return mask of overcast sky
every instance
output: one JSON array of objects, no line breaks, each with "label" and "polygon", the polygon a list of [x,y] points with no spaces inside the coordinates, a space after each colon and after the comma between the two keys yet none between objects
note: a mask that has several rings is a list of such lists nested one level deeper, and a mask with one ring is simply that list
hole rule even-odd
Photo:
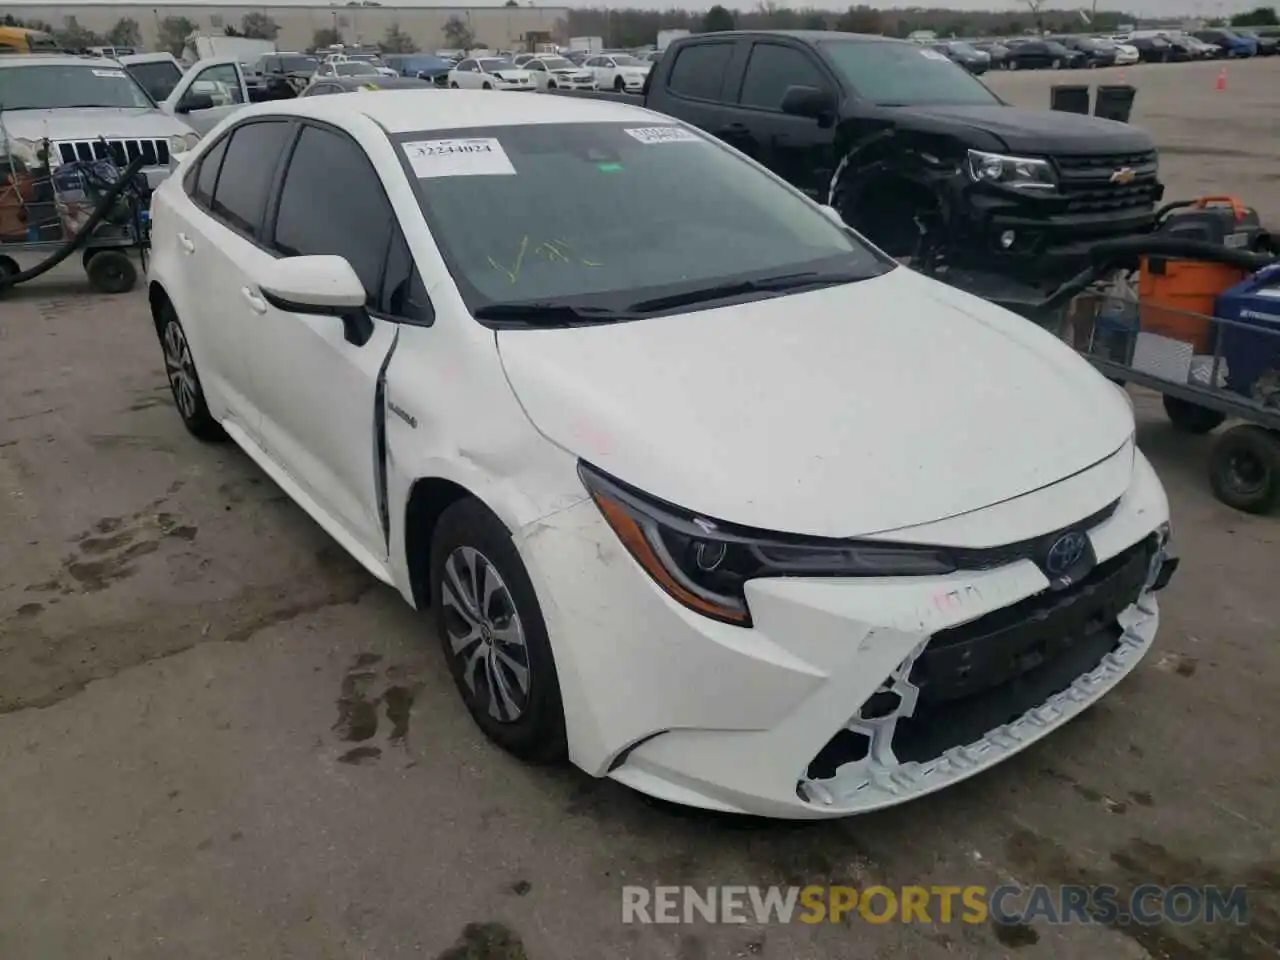
[{"label": "overcast sky", "polygon": [[[1252,8],[1267,0],[1130,0],[1122,3],[1100,0],[1096,8],[1126,10],[1145,17],[1199,16],[1203,17],[1222,16]],[[705,9],[717,0],[690,0],[686,3],[677,3],[670,0],[535,0],[539,5],[558,6],[663,9],[678,7],[689,9]],[[1025,5],[1014,0],[1004,3],[987,0],[884,0],[870,5],[883,9],[913,6],[938,7],[961,10],[1015,9]],[[502,1],[453,4],[424,0],[386,0],[385,6],[449,7],[454,6],[502,6]],[[843,9],[850,5],[849,0],[793,0],[792,6]],[[1081,7],[1092,8],[1093,0],[1049,0],[1046,6],[1062,8]],[[327,5],[312,0],[275,0],[263,6],[306,6]],[[757,5],[757,0],[718,0],[725,6],[736,9],[751,9]],[[199,6],[217,5],[209,0],[168,0],[165,6],[186,3]],[[46,6],[48,0],[6,0],[4,7],[22,6],[25,2],[38,2]],[[258,6],[251,2],[230,4]],[[112,5],[111,0],[102,0],[107,5]],[[344,6],[345,2],[330,5]]]}]

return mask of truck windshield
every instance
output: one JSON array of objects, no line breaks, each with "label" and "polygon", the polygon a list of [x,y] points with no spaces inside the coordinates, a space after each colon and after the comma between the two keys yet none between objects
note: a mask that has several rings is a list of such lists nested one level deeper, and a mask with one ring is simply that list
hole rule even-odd
[{"label": "truck windshield", "polygon": [[151,108],[155,105],[145,92],[121,66],[67,64],[47,64],[0,68],[0,103],[5,111],[32,109],[63,109],[101,107],[128,108]]},{"label": "truck windshield", "polygon": [[981,82],[939,52],[913,44],[887,41],[832,40],[819,42],[819,46],[831,65],[845,78],[859,97],[871,103],[884,106],[950,105],[998,105],[1002,102]]},{"label": "truck windshield", "polygon": [[627,123],[557,123],[425,131],[395,137],[418,187],[425,217],[470,310],[501,304],[565,305],[615,311],[656,298],[679,297],[728,285],[819,277],[847,283],[883,273],[892,265],[798,194],[707,135],[656,116]]}]

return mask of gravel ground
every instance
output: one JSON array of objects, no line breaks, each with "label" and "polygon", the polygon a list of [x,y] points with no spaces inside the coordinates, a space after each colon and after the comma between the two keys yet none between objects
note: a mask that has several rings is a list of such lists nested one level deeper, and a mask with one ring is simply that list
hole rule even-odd
[{"label": "gravel ground", "polygon": [[[0,305],[0,771],[0,958],[199,958],[515,960],[903,958],[1275,958],[1280,937],[1280,845],[1277,841],[1280,594],[1274,592],[1280,523],[1233,513],[1210,497],[1203,468],[1209,440],[1174,434],[1151,396],[1138,395],[1139,440],[1169,489],[1183,566],[1166,599],[1159,647],[1101,706],[1003,766],[949,791],[882,814],[818,826],[747,822],[675,810],[570,770],[530,769],[482,741],[450,687],[430,626],[354,564],[235,447],[202,445],[185,434],[168,394],[143,295],[94,297],[71,268],[10,294]],[[1010,882],[1247,884],[1251,915],[1246,926],[1011,927],[949,925],[631,926],[620,923],[622,884],[994,884]],[[1232,65],[1228,93],[1212,91],[1216,66],[1129,69],[1140,87],[1139,114],[1166,146],[1165,174],[1180,192],[1225,185],[1280,215],[1264,134],[1246,113],[1274,91],[1280,63]],[[995,77],[991,83],[1016,102],[1047,102],[1048,73]],[[1187,154],[1202,123],[1223,152]]]}]

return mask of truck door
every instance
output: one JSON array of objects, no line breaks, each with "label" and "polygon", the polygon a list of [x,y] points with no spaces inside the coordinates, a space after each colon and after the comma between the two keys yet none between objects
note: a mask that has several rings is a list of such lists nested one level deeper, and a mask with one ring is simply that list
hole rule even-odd
[{"label": "truck door", "polygon": [[225,117],[249,103],[249,95],[240,64],[231,56],[199,61],[189,69],[160,107],[166,112],[178,116],[199,133],[207,133]]},{"label": "truck door", "polygon": [[670,68],[664,70],[665,63],[656,64],[650,71],[661,71],[661,75],[652,78],[645,100],[646,107],[668,114],[719,137],[739,149],[748,145],[742,131],[730,127],[733,102],[741,75],[741,68],[749,43],[735,38],[682,41],[668,56],[675,56]]},{"label": "truck door", "polygon": [[727,111],[728,135],[723,138],[820,202],[825,202],[825,195],[834,167],[834,118],[819,120],[782,113],[781,106],[783,97],[790,86],[810,86],[829,93],[833,103],[838,102],[839,88],[827,69],[808,48],[773,38],[752,42],[739,87],[727,92],[726,98],[732,105]]}]

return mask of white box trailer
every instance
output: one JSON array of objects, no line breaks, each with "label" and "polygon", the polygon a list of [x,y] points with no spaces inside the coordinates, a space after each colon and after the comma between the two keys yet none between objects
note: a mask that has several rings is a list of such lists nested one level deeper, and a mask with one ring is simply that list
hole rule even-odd
[{"label": "white box trailer", "polygon": [[665,29],[658,32],[656,42],[656,49],[663,52],[671,42],[691,34],[691,31],[686,29]]},{"label": "white box trailer", "polygon": [[592,37],[571,37],[569,41],[568,49],[572,51],[579,51],[592,53],[596,53],[605,49],[603,38],[598,36]]}]

